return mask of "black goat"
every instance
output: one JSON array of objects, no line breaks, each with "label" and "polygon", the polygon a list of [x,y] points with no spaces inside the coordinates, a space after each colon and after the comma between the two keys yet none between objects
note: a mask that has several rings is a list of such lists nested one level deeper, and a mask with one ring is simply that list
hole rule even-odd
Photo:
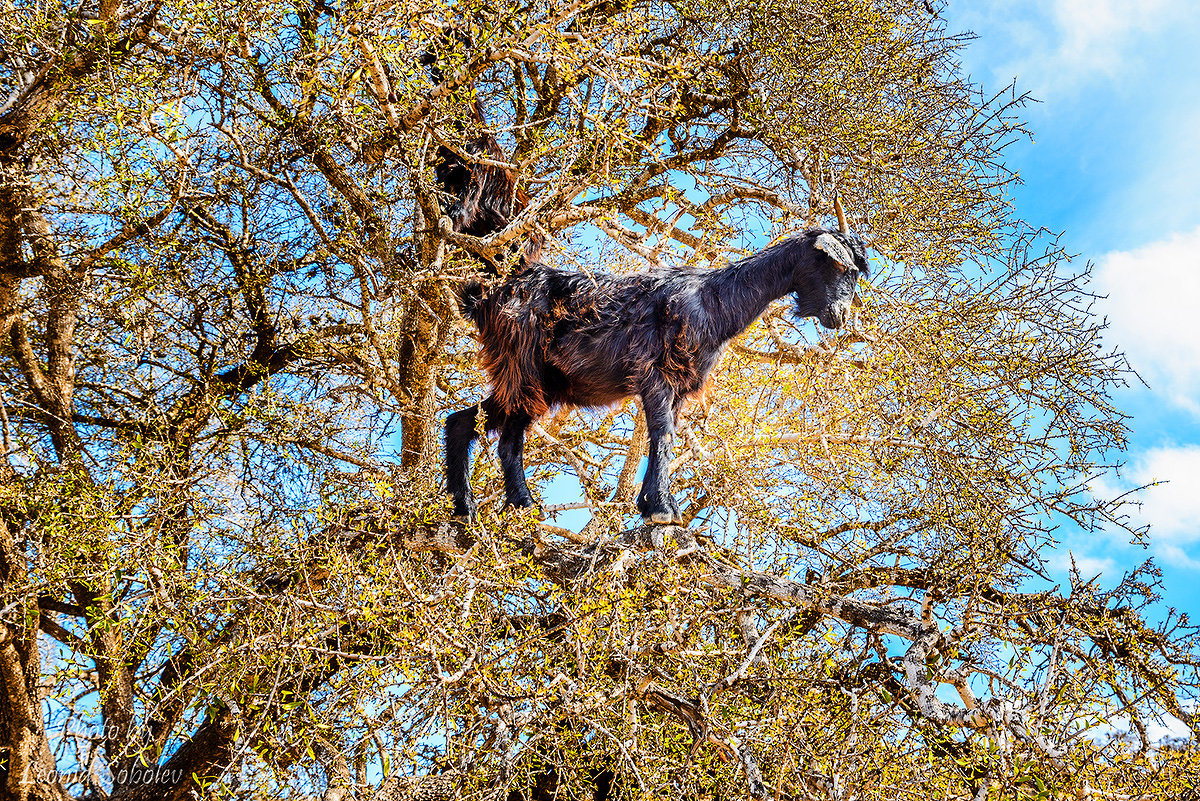
[{"label": "black goat", "polygon": [[865,245],[858,236],[846,230],[839,206],[840,230],[811,229],[785,238],[757,254],[716,270],[688,269],[648,271],[624,276],[587,274],[534,264],[482,295],[467,311],[481,333],[482,364],[494,391],[481,403],[449,415],[445,428],[447,478],[456,516],[471,517],[477,512],[469,483],[470,454],[480,409],[486,414],[485,430],[500,432],[498,447],[508,504],[518,507],[533,507],[523,469],[523,444],[527,427],[555,405],[601,406],[639,394],[646,416],[650,440],[649,462],[637,505],[644,519],[653,523],[683,522],[670,488],[669,466],[674,430],[685,399],[701,389],[726,343],[748,327],[777,298],[793,293],[798,317],[816,316],[825,327],[837,328],[847,319],[859,276],[868,272]]},{"label": "black goat", "polygon": [[[860,274],[868,269],[864,242],[848,230],[840,204],[835,201],[839,230],[812,229],[785,238],[761,252],[717,270],[684,269],[651,271],[625,276],[593,275],[545,267],[537,262],[543,242],[537,231],[525,241],[518,268],[505,280],[489,287],[475,281],[466,285],[459,298],[463,311],[479,328],[483,365],[494,390],[483,402],[449,415],[445,425],[447,483],[456,517],[473,517],[477,510],[468,479],[478,413],[484,411],[486,431],[500,431],[498,446],[508,504],[518,507],[534,506],[524,475],[523,448],[526,429],[555,405],[601,406],[639,394],[646,415],[650,440],[649,462],[637,504],[644,519],[654,523],[682,522],[681,512],[671,494],[669,468],[674,429],[685,399],[700,390],[727,342],[751,324],[777,298],[793,293],[799,317],[816,316],[825,327],[836,328],[845,322]],[[530,201],[508,169],[465,161],[450,148],[441,147],[435,174],[441,189],[453,198],[446,213],[454,230],[482,237],[504,228]],[[506,156],[494,137],[485,131],[466,146],[467,155],[502,162]],[[434,54],[421,60],[433,66],[433,78],[442,78]],[[482,110],[476,102],[471,107],[476,124],[483,124]]]},{"label": "black goat", "polygon": [[[504,228],[529,202],[529,197],[519,185],[512,171],[494,165],[465,160],[445,145],[439,147],[435,159],[435,177],[439,188],[452,198],[445,212],[453,231],[479,237],[485,237]],[[482,107],[475,98],[469,104],[471,121],[480,128],[480,135],[466,143],[464,152],[471,158],[503,163],[508,157],[494,135],[482,127],[485,123]],[[521,267],[538,261],[544,238],[535,228],[526,239],[519,258]],[[430,67],[430,76],[436,84],[445,78],[437,53],[430,51],[422,55],[418,62]],[[439,42],[441,46],[470,45],[470,38],[460,30],[445,31]],[[464,307],[477,299],[482,288],[471,283],[463,292]],[[486,260],[483,267],[491,274],[497,274],[497,265]]]},{"label": "black goat", "polygon": [[[448,147],[440,146],[437,155],[435,174],[439,187],[453,198],[445,212],[456,232],[483,237],[502,229],[529,203],[529,197],[517,183],[511,171],[491,164],[467,163]],[[468,143],[465,152],[471,157],[503,162],[506,156],[493,134],[485,131]],[[537,262],[543,242],[542,234],[534,229],[525,241],[521,255],[521,265]],[[476,123],[483,125],[482,112],[477,101],[471,105]],[[491,274],[497,272],[495,264],[488,262],[484,265]]]}]

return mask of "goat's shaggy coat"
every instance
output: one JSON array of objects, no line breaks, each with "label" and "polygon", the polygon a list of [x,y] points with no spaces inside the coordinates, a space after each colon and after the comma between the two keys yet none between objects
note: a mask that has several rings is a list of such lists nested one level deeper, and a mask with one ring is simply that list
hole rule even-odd
[{"label": "goat's shaggy coat", "polygon": [[[840,231],[813,229],[786,238],[755,255],[716,270],[683,269],[653,271],[621,276],[558,270],[537,263],[543,241],[536,231],[524,242],[518,269],[506,280],[490,287],[476,281],[463,288],[459,302],[479,330],[483,366],[493,390],[483,402],[449,415],[445,427],[447,484],[457,517],[474,517],[476,508],[469,481],[470,457],[480,410],[486,415],[485,430],[499,432],[498,447],[508,504],[519,507],[534,506],[523,472],[523,443],[528,426],[556,405],[600,406],[639,394],[645,412],[650,442],[649,462],[637,504],[643,517],[655,523],[683,522],[681,513],[669,490],[669,467],[675,426],[685,399],[700,390],[727,342],[746,328],[777,298],[794,293],[798,316],[815,316],[827,327],[837,327],[846,320],[859,275],[868,270],[863,240],[847,232],[839,204]],[[436,172],[438,185],[453,198],[447,212],[454,231],[483,237],[502,229],[530,202],[509,169],[464,160],[449,148],[441,147]],[[506,156],[493,135],[485,131],[466,146],[467,155],[502,162]],[[421,58],[438,82],[442,78],[435,53]],[[482,109],[472,106],[475,123],[483,125]],[[494,275],[495,264],[484,264]]]},{"label": "goat's shaggy coat", "polygon": [[[648,468],[637,506],[651,522],[682,522],[681,514],[669,491],[669,465],[674,429],[685,398],[700,390],[727,342],[746,328],[777,298],[794,293],[797,316],[816,316],[825,326],[838,327],[847,317],[859,275],[867,271],[865,246],[855,234],[814,229],[786,238],[755,255],[716,270],[687,269],[651,271],[622,276],[584,273],[531,265],[481,296],[466,310],[479,329],[483,364],[494,391],[482,404],[451,414],[446,425],[448,483],[457,515],[469,516],[476,512],[468,480],[469,456],[479,409],[485,411],[487,431],[500,430],[499,446],[508,503],[517,506],[533,506],[522,465],[523,438],[528,425],[556,405],[600,406],[639,394],[645,411],[651,443]],[[838,240],[842,262],[829,255],[828,236]]]}]

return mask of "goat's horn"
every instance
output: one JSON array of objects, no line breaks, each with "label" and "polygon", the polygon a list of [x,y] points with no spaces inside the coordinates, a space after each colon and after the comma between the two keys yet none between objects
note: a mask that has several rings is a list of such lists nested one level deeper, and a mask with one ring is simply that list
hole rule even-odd
[{"label": "goat's horn", "polygon": [[839,230],[844,233],[850,232],[842,205],[840,201],[840,196],[835,195],[834,200],[834,208],[838,220]]}]

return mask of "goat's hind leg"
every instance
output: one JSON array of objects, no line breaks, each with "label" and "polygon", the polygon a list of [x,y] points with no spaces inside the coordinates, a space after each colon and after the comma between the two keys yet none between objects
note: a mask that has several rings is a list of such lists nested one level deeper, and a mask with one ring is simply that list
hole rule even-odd
[{"label": "goat's hind leg", "polygon": [[[497,414],[496,426],[500,431],[497,450],[501,465],[505,488],[507,504],[517,508],[530,508],[536,506],[526,482],[523,460],[523,450],[525,434],[533,419],[527,414],[517,412],[505,415]],[[489,431],[493,426],[492,415],[489,415],[488,423]]]},{"label": "goat's hind leg", "polygon": [[472,447],[478,436],[477,420],[481,409],[486,415],[486,428],[488,432],[499,430],[498,454],[501,462],[508,504],[520,508],[536,506],[524,478],[523,449],[525,432],[532,419],[523,413],[505,414],[490,396],[482,403],[455,412],[447,417],[444,432],[446,455],[447,490],[452,497],[454,517],[465,520],[474,520],[477,516],[477,507],[470,484],[470,470]]},{"label": "goat's hind leg", "polygon": [[643,388],[641,395],[650,440],[647,469],[637,501],[638,509],[645,522],[659,525],[684,523],[682,514],[670,490],[670,469],[675,423],[681,404],[666,382],[655,382]]},{"label": "goat's hind leg", "polygon": [[474,520],[477,516],[477,508],[470,484],[470,468],[472,447],[477,436],[476,423],[480,408],[479,403],[453,413],[447,417],[444,430],[447,490],[452,497],[454,517],[465,520]]}]

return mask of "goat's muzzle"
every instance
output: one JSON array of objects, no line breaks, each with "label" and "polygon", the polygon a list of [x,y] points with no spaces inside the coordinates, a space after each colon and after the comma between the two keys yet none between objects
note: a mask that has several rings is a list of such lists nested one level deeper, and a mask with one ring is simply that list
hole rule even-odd
[{"label": "goat's muzzle", "polygon": [[851,311],[851,299],[835,302],[819,312],[817,316],[818,320],[824,327],[832,329],[839,328],[849,320]]}]

